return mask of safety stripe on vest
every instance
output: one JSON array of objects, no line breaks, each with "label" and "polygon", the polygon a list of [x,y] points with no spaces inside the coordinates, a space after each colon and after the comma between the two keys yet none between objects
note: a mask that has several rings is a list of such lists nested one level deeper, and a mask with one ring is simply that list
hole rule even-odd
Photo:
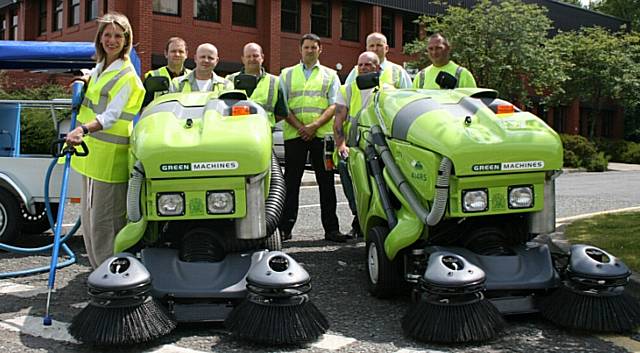
[{"label": "safety stripe on vest", "polygon": [[106,110],[108,103],[109,93],[121,78],[127,74],[132,71],[131,65],[126,67],[126,68],[122,70],[111,79],[108,83],[104,85],[100,92],[100,96],[98,104],[94,105],[92,101],[86,97],[83,99],[82,105],[92,110],[96,115],[102,113]]},{"label": "safety stripe on vest", "polygon": [[351,105],[352,85],[353,84],[350,84],[346,86],[345,99],[345,103],[347,104],[348,114],[346,119],[348,120],[346,121],[351,121],[352,117],[350,109]]},{"label": "safety stripe on vest", "polygon": [[94,138],[101,141],[114,144],[124,145],[128,145],[129,143],[129,137],[113,135],[102,131],[96,131],[98,132],[91,133],[90,137]]},{"label": "safety stripe on vest", "polygon": [[268,75],[269,81],[269,88],[268,93],[267,100],[263,107],[266,111],[271,112],[275,111],[274,110],[274,105],[273,101],[274,101],[275,90],[276,80],[275,76]]},{"label": "safety stripe on vest", "polygon": [[462,67],[460,66],[459,65],[456,69],[455,75],[456,81],[456,86],[454,87],[458,88],[460,84],[460,78],[462,71]]},{"label": "safety stripe on vest", "polygon": [[[183,79],[180,83],[178,90],[178,92],[182,92],[186,83],[189,82],[191,90],[191,92],[198,92],[201,90],[198,86],[197,81],[195,78],[195,71],[193,71],[187,75],[185,79]],[[223,81],[214,81],[213,80],[211,87],[210,92],[214,92],[216,88],[216,85],[222,85],[222,88],[219,90],[224,90],[225,86],[224,88],[225,82]]]},{"label": "safety stripe on vest", "polygon": [[288,70],[285,78],[285,82],[287,90],[287,99],[297,98],[302,96],[311,97],[325,97],[328,93],[328,89],[329,85],[330,75],[326,74],[325,70],[321,68],[317,68],[320,70],[320,74],[323,75],[323,81],[322,86],[320,91],[316,90],[293,91],[292,82],[293,69]]},{"label": "safety stripe on vest", "polygon": [[297,108],[291,108],[290,111],[295,114],[297,115],[303,113],[307,113],[322,114],[325,110],[324,108],[308,107],[299,107]]},{"label": "safety stripe on vest", "polygon": [[400,75],[400,71],[398,67],[394,66],[392,66],[392,83],[396,88],[400,88],[400,81],[399,77]]},{"label": "safety stripe on vest", "polygon": [[422,70],[419,74],[419,87],[417,88],[424,88],[424,84],[426,77],[426,70]]}]

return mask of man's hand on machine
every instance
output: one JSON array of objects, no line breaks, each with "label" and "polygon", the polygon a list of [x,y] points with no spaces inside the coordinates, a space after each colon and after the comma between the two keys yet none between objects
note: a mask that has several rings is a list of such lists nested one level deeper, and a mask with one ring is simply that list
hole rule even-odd
[{"label": "man's hand on machine", "polygon": [[340,159],[344,160],[348,158],[349,158],[349,148],[346,143],[341,143],[338,147],[338,156],[340,156]]}]

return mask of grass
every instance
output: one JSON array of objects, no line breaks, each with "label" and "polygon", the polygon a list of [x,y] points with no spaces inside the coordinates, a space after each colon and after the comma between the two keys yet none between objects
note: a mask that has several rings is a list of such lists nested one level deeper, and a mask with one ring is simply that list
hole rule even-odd
[{"label": "grass", "polygon": [[632,212],[630,213],[623,213],[599,215],[592,218],[576,221],[567,226],[565,230],[565,237],[573,244],[589,244],[603,249],[615,256],[622,259],[626,265],[630,267],[636,273],[640,272],[640,212]]}]

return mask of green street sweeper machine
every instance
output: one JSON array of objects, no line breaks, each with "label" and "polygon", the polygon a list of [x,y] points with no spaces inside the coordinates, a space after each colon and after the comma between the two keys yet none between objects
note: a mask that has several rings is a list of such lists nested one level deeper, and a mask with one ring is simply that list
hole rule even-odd
[{"label": "green street sweeper machine", "polygon": [[[555,231],[555,179],[562,172],[563,150],[559,136],[541,119],[497,97],[497,92],[488,89],[390,90],[375,88],[366,107],[350,120],[345,134],[350,151],[347,164],[354,191],[358,219],[366,241],[366,268],[369,291],[376,297],[389,297],[403,289],[411,292],[412,305],[401,322],[406,335],[424,341],[447,342],[483,341],[495,337],[503,326],[503,315],[540,312],[558,325],[577,329],[614,332],[631,330],[640,323],[640,306],[623,291],[631,272],[621,261],[603,250],[588,245],[574,245],[569,255],[552,253],[548,245],[532,239]],[[375,79],[365,77],[357,79],[362,89],[375,85]]]},{"label": "green street sweeper machine", "polygon": [[280,167],[272,151],[272,133],[265,111],[240,91],[230,91],[219,95],[208,93],[178,93],[161,95],[145,108],[131,134],[130,163],[131,174],[127,199],[128,224],[116,235],[114,255],[95,270],[88,278],[90,305],[74,318],[70,331],[79,340],[100,345],[140,343],[167,334],[180,322],[223,322],[239,338],[270,344],[298,344],[315,340],[328,329],[327,320],[309,300],[310,276],[291,256],[281,252],[280,238],[276,228],[284,202],[284,181]]}]

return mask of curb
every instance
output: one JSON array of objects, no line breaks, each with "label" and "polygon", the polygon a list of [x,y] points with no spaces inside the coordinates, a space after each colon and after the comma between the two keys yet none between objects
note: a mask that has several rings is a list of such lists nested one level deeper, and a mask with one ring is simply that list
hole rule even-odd
[{"label": "curb", "polygon": [[[562,223],[557,224],[556,231],[550,234],[540,236],[540,240],[549,245],[551,250],[557,252],[568,253],[572,244],[564,237],[564,233],[566,226],[578,218],[575,219],[567,220]],[[625,292],[631,295],[636,300],[640,301],[640,274],[632,272],[628,283],[625,288]],[[578,219],[589,218],[585,216]]]}]

